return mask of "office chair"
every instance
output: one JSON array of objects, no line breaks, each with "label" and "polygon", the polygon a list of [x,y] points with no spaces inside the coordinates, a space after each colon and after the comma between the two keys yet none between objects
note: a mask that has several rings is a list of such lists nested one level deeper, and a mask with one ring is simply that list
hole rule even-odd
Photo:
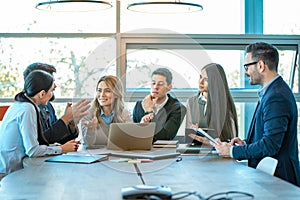
[{"label": "office chair", "polygon": [[10,106],[0,106],[0,120],[1,122],[6,112],[9,107]]},{"label": "office chair", "polygon": [[270,157],[266,157],[262,159],[258,164],[256,168],[257,169],[266,173],[271,174],[269,175],[274,175],[276,167],[278,163],[278,160],[274,158]]}]

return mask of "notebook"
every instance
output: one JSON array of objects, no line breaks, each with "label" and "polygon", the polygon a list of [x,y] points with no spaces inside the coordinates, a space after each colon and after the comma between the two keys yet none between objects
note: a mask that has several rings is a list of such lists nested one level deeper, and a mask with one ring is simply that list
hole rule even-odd
[{"label": "notebook", "polygon": [[155,123],[151,122],[153,123],[111,123],[110,125],[108,138],[107,149],[112,150],[151,150],[152,146],[152,143],[155,130]]},{"label": "notebook", "polygon": [[179,141],[177,140],[158,140],[153,143],[153,148],[176,148],[178,145]]},{"label": "notebook", "polygon": [[55,156],[45,160],[47,162],[56,162],[73,163],[81,163],[86,164],[93,163],[98,161],[102,161],[108,159],[108,156],[106,155],[93,155],[89,156],[81,155],[73,155],[63,154],[61,155]]}]

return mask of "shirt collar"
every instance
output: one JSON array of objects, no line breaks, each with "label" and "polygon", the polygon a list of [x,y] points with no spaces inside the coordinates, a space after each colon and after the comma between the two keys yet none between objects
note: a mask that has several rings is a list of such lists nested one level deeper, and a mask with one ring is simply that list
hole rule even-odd
[{"label": "shirt collar", "polygon": [[260,102],[266,92],[268,88],[274,81],[280,77],[279,75],[276,75],[271,81],[264,86],[259,89],[258,91],[258,95]]},{"label": "shirt collar", "polygon": [[156,112],[158,112],[167,102],[169,98],[167,94],[166,97],[166,98],[164,102],[158,105],[157,103],[155,106],[157,110]]},{"label": "shirt collar", "polygon": [[101,108],[100,112],[100,115],[102,119],[106,124],[110,124],[112,122],[114,115],[114,109],[110,114],[106,115],[105,114]]},{"label": "shirt collar", "polygon": [[198,99],[206,102],[207,100],[203,95],[201,92],[198,97]]}]

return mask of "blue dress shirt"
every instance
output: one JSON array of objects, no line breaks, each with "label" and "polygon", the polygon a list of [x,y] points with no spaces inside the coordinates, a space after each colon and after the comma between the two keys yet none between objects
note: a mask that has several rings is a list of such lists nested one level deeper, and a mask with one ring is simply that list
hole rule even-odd
[{"label": "blue dress shirt", "polygon": [[37,124],[37,115],[34,107],[31,103],[25,102],[15,102],[7,111],[1,125],[0,130],[0,173],[8,174],[9,173],[17,170],[23,168],[22,160],[25,156],[34,157],[57,154],[61,154],[62,150],[60,146],[54,146],[39,145],[38,141]]}]

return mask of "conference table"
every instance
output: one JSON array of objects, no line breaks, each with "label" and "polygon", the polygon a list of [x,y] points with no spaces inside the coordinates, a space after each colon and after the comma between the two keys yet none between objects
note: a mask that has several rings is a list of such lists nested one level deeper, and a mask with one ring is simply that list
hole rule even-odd
[{"label": "conference table", "polygon": [[[112,155],[106,160],[89,164],[67,163],[45,162],[49,157],[29,158],[24,159],[24,168],[8,175],[1,180],[0,195],[0,200],[9,199],[26,199],[30,200],[43,199],[47,200],[58,199],[96,200],[103,199],[115,200],[122,199],[122,188],[143,184],[151,186],[167,186],[171,188],[173,194],[181,192],[195,192],[203,197],[207,197],[213,194],[222,192],[235,191],[245,192],[254,195],[254,199],[300,199],[300,188],[278,178],[247,166],[233,159],[219,157],[214,151],[200,151],[199,153],[189,154],[184,154],[164,159],[156,159],[151,162],[143,162],[133,163],[128,161],[136,161]],[[175,152],[177,149],[162,148],[159,150],[152,150],[156,153],[164,153]],[[190,195],[183,199],[198,199],[196,195]]]}]

